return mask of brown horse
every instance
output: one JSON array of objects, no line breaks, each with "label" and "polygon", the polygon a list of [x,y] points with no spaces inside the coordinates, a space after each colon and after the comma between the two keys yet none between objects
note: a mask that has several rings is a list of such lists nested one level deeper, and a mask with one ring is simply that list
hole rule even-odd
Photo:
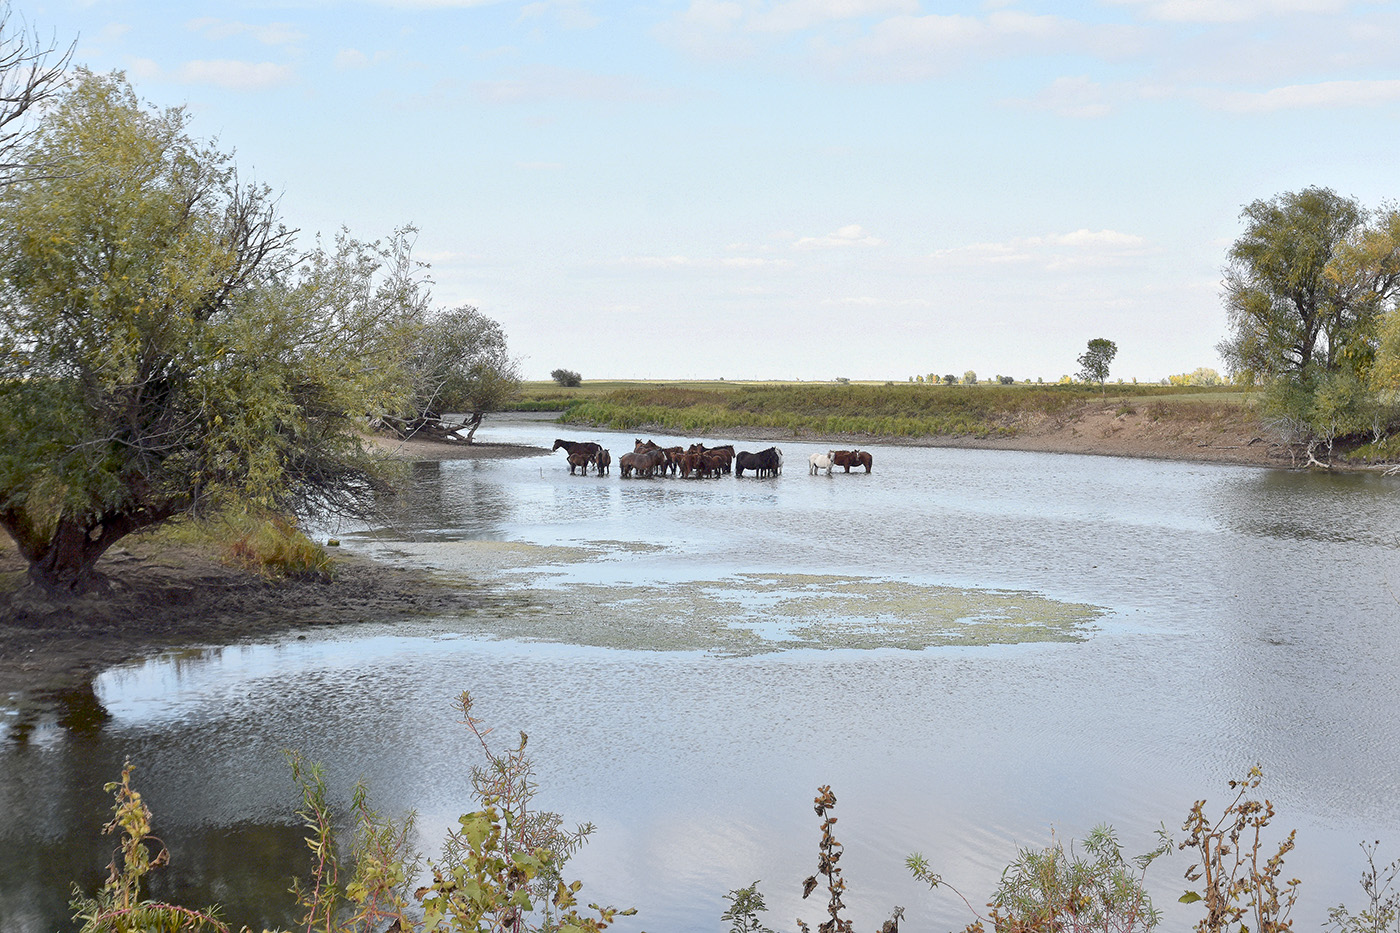
[{"label": "brown horse", "polygon": [[574,475],[575,468],[578,467],[581,475],[587,475],[588,467],[594,463],[595,457],[583,449],[577,449],[568,453],[567,459],[570,475]]},{"label": "brown horse", "polygon": [[863,466],[866,473],[870,473],[872,466],[872,457],[868,452],[857,450],[839,450],[830,452],[831,457],[834,464],[843,468],[845,473],[849,473],[852,466]]},{"label": "brown horse", "polygon": [[[570,457],[576,452],[582,451],[591,459],[596,457],[601,448],[599,444],[591,442],[575,442],[562,439],[555,439],[551,452],[564,448]],[[571,461],[571,475],[574,469]]]},{"label": "brown horse", "polygon": [[659,449],[647,449],[643,448],[623,455],[618,460],[622,477],[629,477],[634,471],[638,477],[652,478],[658,469],[664,469],[666,460],[664,452]]}]

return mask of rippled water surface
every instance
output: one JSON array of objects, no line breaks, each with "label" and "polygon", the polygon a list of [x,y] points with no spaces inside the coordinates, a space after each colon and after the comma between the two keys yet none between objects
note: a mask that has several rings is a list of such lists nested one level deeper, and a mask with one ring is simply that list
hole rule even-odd
[{"label": "rippled water surface", "polygon": [[[951,895],[921,891],[901,866],[915,849],[978,904],[1018,846],[1083,835],[1098,822],[1112,822],[1131,852],[1147,850],[1160,822],[1176,830],[1195,799],[1226,803],[1226,781],[1261,762],[1280,827],[1300,830],[1287,871],[1302,878],[1297,928],[1317,929],[1335,903],[1360,904],[1361,839],[1382,839],[1386,861],[1400,854],[1400,638],[1397,481],[1374,476],[1323,476],[1229,467],[1024,453],[873,447],[874,473],[807,475],[808,444],[786,443],[783,476],[693,482],[568,476],[563,456],[418,464],[413,504],[392,529],[337,529],[347,547],[436,571],[450,584],[480,587],[486,606],[470,618],[355,627],[284,642],[188,653],[106,672],[93,688],[109,719],[87,728],[46,721],[0,746],[0,929],[56,930],[72,879],[95,885],[109,850],[94,840],[109,802],[100,787],[130,758],[179,871],[159,894],[228,903],[230,921],[289,925],[284,864],[302,858],[283,748],[323,760],[336,794],[363,777],[383,810],[417,809],[426,849],[470,802],[467,771],[473,751],[450,707],[465,688],[502,737],[526,730],[539,767],[542,804],[599,830],[569,867],[591,897],[641,910],[623,930],[721,930],[724,892],[762,878],[772,927],[823,920],[821,904],[800,901],[800,881],[815,868],[818,824],[810,803],[819,784],[835,788],[851,910],[859,928],[876,928],[897,903],[918,929],[960,929],[970,918]],[[1176,902],[1190,857],[1180,852],[1154,866],[1147,883],[1177,930],[1196,918]],[[526,421],[488,425],[481,439],[543,445],[580,431]],[[633,437],[590,432],[618,455]],[[893,648],[893,631],[918,635]]]}]

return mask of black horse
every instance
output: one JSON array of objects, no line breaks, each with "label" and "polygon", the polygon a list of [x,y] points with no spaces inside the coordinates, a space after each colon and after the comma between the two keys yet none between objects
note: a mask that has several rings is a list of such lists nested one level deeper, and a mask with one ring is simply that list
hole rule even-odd
[{"label": "black horse", "polygon": [[736,478],[741,477],[746,469],[754,471],[758,476],[774,476],[780,472],[781,464],[781,454],[775,446],[756,453],[741,451],[736,455],[734,463],[734,470]]}]

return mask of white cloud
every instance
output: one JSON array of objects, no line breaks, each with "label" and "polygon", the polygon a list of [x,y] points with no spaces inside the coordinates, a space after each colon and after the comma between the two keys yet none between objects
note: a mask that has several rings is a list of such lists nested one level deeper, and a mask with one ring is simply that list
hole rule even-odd
[{"label": "white cloud", "polygon": [[1146,18],[1167,22],[1216,24],[1246,22],[1263,19],[1273,20],[1300,14],[1339,14],[1352,4],[1351,0],[1116,0],[1118,4],[1138,7]]},{"label": "white cloud", "polygon": [[338,50],[334,58],[334,67],[339,70],[351,70],[368,67],[371,62],[370,57],[358,49],[351,48]]},{"label": "white cloud", "polygon": [[936,251],[932,257],[938,260],[968,265],[1018,265],[1034,266],[1050,271],[1076,267],[1114,265],[1126,259],[1144,255],[1149,252],[1148,242],[1141,236],[1110,230],[1091,231],[1085,228],[1067,233],[1018,238],[1007,241],[970,244],[966,246]]},{"label": "white cloud", "polygon": [[1058,78],[1033,98],[1025,102],[1029,107],[1049,111],[1065,117],[1080,118],[1092,118],[1104,116],[1111,112],[1116,102],[1115,97],[1103,85],[1084,76],[1067,76]]},{"label": "white cloud", "polygon": [[519,16],[520,20],[539,20],[550,19],[563,29],[580,30],[592,29],[601,23],[601,19],[589,9],[586,0],[537,0],[537,2],[528,3],[521,7]]},{"label": "white cloud", "polygon": [[466,8],[494,5],[502,0],[368,0],[374,5],[398,9],[443,9]]},{"label": "white cloud", "polygon": [[788,261],[753,257],[691,257],[680,255],[669,256],[631,256],[622,258],[619,263],[626,266],[645,269],[676,269],[683,268],[712,270],[735,269],[742,270],[764,268],[779,268],[789,265]]},{"label": "white cloud", "polygon": [[748,17],[745,27],[754,31],[784,33],[805,30],[830,23],[894,14],[908,14],[917,12],[919,8],[918,0],[787,0],[757,11]]},{"label": "white cloud", "polygon": [[884,307],[889,308],[914,309],[936,307],[936,302],[926,298],[883,298],[871,296],[852,296],[848,297],[822,299],[819,303],[826,306],[870,308]]},{"label": "white cloud", "polygon": [[1033,238],[1027,242],[1038,245],[1043,242],[1050,245],[1121,250],[1137,250],[1144,246],[1146,242],[1141,236],[1110,230],[1090,231],[1085,228],[1066,234],[1052,235],[1042,238]]},{"label": "white cloud", "polygon": [[212,85],[232,90],[262,90],[287,84],[294,80],[295,72],[291,66],[265,62],[249,62],[233,60],[197,60],[185,62],[172,71],[167,71],[151,59],[135,59],[128,70],[136,77],[143,80],[168,81],[178,83]]},{"label": "white cloud", "polygon": [[746,57],[754,52],[756,45],[743,31],[745,8],[733,0],[692,0],[689,7],[655,30],[658,38],[682,49],[693,56],[710,59],[728,59]]},{"label": "white cloud", "polygon": [[1232,112],[1247,113],[1259,113],[1298,109],[1373,106],[1400,100],[1400,79],[1385,80],[1350,80],[1291,85],[1260,92],[1198,90],[1191,94],[1209,107]]},{"label": "white cloud", "polygon": [[834,232],[821,236],[800,238],[792,244],[795,249],[830,248],[842,248],[856,246],[881,246],[884,241],[869,234],[858,224],[845,225]]},{"label": "white cloud", "polygon": [[874,25],[867,33],[848,43],[818,43],[820,55],[830,67],[856,69],[866,77],[899,81],[920,80],[950,71],[971,61],[1034,55],[1086,54],[1106,59],[1122,59],[1142,47],[1141,31],[1136,27],[1085,23],[1053,15],[1035,15],[1013,10],[998,10],[983,16],[929,14],[893,16]]},{"label": "white cloud", "polygon": [[112,23],[104,26],[99,32],[95,41],[103,43],[118,41],[127,35],[131,30],[131,26],[123,23]]},{"label": "white cloud", "polygon": [[275,23],[260,25],[253,25],[210,17],[205,17],[189,21],[185,26],[191,31],[200,33],[211,40],[219,40],[243,36],[248,36],[263,44],[272,45],[285,45],[301,41],[307,37],[291,24],[283,23]]},{"label": "white cloud", "polygon": [[474,83],[473,88],[480,100],[496,103],[510,103],[546,100],[579,100],[612,101],[661,100],[666,96],[662,93],[646,87],[631,77],[598,74],[572,69],[549,66],[533,66],[519,71],[515,77]]}]

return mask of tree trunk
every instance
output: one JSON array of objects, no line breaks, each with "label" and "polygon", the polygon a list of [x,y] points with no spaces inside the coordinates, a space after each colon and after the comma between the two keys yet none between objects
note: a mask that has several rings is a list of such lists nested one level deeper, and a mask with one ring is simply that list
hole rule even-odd
[{"label": "tree trunk", "polygon": [[59,518],[50,534],[42,535],[28,515],[20,509],[13,507],[0,511],[0,523],[15,541],[22,555],[29,561],[28,578],[31,584],[53,596],[78,596],[107,589],[105,578],[94,570],[96,562],[111,545],[132,532],[165,520],[176,511],[171,507],[105,514],[80,518],[65,515]]},{"label": "tree trunk", "polygon": [[465,437],[466,444],[471,445],[476,431],[480,426],[484,417],[484,411],[476,411],[472,413],[470,419],[462,426],[469,428],[468,432]]}]

